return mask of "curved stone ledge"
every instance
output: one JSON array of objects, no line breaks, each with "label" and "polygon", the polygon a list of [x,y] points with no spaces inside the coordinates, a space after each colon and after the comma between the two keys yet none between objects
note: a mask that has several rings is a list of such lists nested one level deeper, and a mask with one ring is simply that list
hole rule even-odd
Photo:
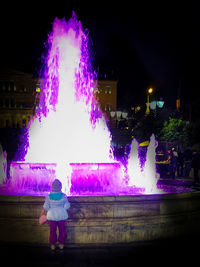
[{"label": "curved stone ledge", "polygon": [[[199,231],[200,213],[200,192],[190,192],[190,193],[159,195],[123,196],[110,196],[68,197],[71,204],[69,212],[69,218],[67,222],[67,244],[105,244],[141,241],[151,240],[170,237],[176,235],[182,235],[186,233]],[[28,196],[6,196],[0,195],[0,241],[9,242],[44,243],[48,243],[49,231],[48,224],[42,225],[38,225],[38,218],[44,202],[44,197]]]}]

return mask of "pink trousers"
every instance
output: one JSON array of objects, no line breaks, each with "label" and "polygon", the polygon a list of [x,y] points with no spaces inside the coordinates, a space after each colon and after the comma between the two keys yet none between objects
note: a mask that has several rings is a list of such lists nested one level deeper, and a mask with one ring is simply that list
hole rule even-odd
[{"label": "pink trousers", "polygon": [[[66,235],[66,226],[65,222],[67,221],[64,220],[62,221],[49,221],[50,230],[49,241],[51,245],[55,245],[57,241],[61,244],[64,244],[65,243]],[[56,232],[58,226],[59,234],[57,239],[57,234]]]}]

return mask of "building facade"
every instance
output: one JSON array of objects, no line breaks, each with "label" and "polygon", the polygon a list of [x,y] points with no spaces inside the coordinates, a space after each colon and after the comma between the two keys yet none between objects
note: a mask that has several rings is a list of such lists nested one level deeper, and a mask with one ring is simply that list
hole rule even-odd
[{"label": "building facade", "polygon": [[112,111],[116,111],[117,109],[117,81],[109,80],[100,80],[96,81],[96,97],[99,103],[101,109],[108,119],[112,118],[111,117],[110,112]]},{"label": "building facade", "polygon": [[32,74],[29,74],[22,72],[10,69],[1,69],[0,72],[0,128],[10,127],[14,128],[21,127],[27,127],[30,121],[34,115],[34,108],[36,92],[37,84],[37,80],[32,78]]},{"label": "building facade", "polygon": [[[40,84],[41,79],[33,78],[32,74],[29,74],[22,72],[10,69],[0,69],[0,128],[4,128],[9,127],[14,128],[21,127],[28,127],[29,123],[34,116],[38,103],[40,91],[42,91],[42,88]],[[95,83],[95,96],[99,104],[100,109],[101,109],[108,119],[110,119],[110,112],[117,109],[117,81],[105,80],[96,80]]]}]

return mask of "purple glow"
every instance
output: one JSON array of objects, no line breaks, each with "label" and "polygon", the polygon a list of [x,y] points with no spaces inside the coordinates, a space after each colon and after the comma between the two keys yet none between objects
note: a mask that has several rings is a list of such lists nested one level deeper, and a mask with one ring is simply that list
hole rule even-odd
[{"label": "purple glow", "polygon": [[112,152],[111,145],[111,136],[106,124],[104,116],[98,109],[98,104],[95,98],[95,74],[92,70],[90,61],[88,45],[88,36],[83,30],[80,22],[73,13],[72,18],[67,22],[64,20],[55,19],[53,23],[53,28],[48,40],[48,54],[44,74],[44,79],[41,83],[42,92],[40,98],[40,103],[37,112],[37,116],[31,124],[29,130],[29,145],[26,157],[24,162],[13,162],[11,166],[11,180],[9,185],[12,190],[25,191],[31,192],[31,190],[38,192],[49,191],[53,180],[56,176],[62,181],[63,187],[63,191],[70,195],[117,195],[163,193],[157,189],[157,178],[155,170],[155,137],[153,136],[150,143],[147,154],[147,159],[143,170],[141,170],[138,154],[138,145],[136,140],[133,141],[127,168],[127,173],[121,162],[115,162]]},{"label": "purple glow", "polygon": [[[71,169],[71,179],[70,195],[105,195],[107,194],[112,195],[116,195],[123,191],[126,185],[124,184],[122,168],[120,163],[71,163],[69,165]],[[12,175],[12,179],[10,185],[9,185],[12,190],[19,189],[19,187],[21,191],[31,190],[36,191],[47,191],[51,190],[51,185],[56,176],[56,164],[32,163],[17,162],[13,162],[11,166]],[[65,188],[66,182],[63,185]]]},{"label": "purple glow", "polygon": [[156,171],[156,151],[157,143],[153,134],[150,139],[150,141],[149,145],[147,149],[146,162],[145,162],[143,167],[141,167],[139,155],[139,147],[138,143],[134,138],[131,145],[131,149],[128,161],[127,169],[127,173],[129,177],[129,180],[128,185],[133,187],[142,188],[142,189],[145,194],[152,194],[161,193],[157,186],[157,182],[159,177],[159,175]]},{"label": "purple glow", "polygon": [[150,141],[149,145],[147,149],[147,155],[144,169],[145,185],[145,193],[147,194],[158,193],[159,191],[157,187],[157,182],[159,178],[159,174],[156,171],[156,152],[157,142],[155,139],[155,135],[153,134],[150,139]]},{"label": "purple glow", "polygon": [[139,145],[136,139],[133,139],[131,146],[131,150],[129,156],[127,169],[127,173],[129,177],[129,180],[128,185],[131,186],[139,187],[143,187],[143,173],[140,164],[139,153]]},{"label": "purple glow", "polygon": [[95,90],[95,75],[91,68],[88,47],[88,38],[82,29],[81,22],[77,20],[74,13],[72,17],[69,21],[54,19],[52,32],[49,36],[48,41],[49,47],[45,70],[43,83],[41,87],[42,91],[39,108],[35,119],[31,124],[29,131],[29,145],[28,152],[25,158],[26,162],[44,163],[56,163],[58,168],[70,163],[89,162],[114,162],[111,147],[111,137],[104,117],[98,110],[98,104],[94,96]]}]

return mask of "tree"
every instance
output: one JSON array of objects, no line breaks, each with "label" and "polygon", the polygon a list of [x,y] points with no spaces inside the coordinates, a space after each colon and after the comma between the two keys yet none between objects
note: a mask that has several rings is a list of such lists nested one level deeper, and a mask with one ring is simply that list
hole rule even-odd
[{"label": "tree", "polygon": [[150,114],[147,116],[145,116],[141,119],[138,122],[132,130],[132,135],[136,138],[138,142],[143,142],[150,139],[151,135],[154,133],[157,139],[159,135],[163,125],[163,121],[161,117],[157,114],[156,118],[154,114]]},{"label": "tree", "polygon": [[165,121],[162,129],[160,135],[160,140],[170,142],[174,142],[178,144],[178,145],[182,147],[186,147],[189,145],[191,145],[190,132],[191,127],[190,123],[189,123],[185,121],[180,118],[174,118],[170,117],[168,121]]}]

